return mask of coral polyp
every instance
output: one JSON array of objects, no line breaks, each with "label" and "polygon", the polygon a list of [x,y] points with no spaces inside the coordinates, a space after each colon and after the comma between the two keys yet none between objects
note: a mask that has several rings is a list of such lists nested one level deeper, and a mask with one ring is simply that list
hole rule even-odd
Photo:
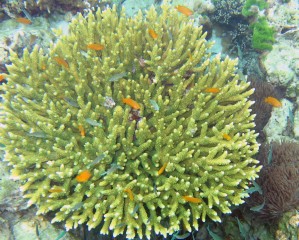
[{"label": "coral polyp", "polygon": [[[55,211],[53,222],[65,221],[68,230],[86,222],[90,229],[101,225],[101,233],[106,234],[111,230],[115,236],[124,233],[130,239],[136,235],[150,237],[151,231],[166,236],[184,227],[189,231],[198,228],[198,219],[220,221],[219,213],[230,213],[230,207],[244,202],[249,182],[256,178],[260,167],[253,157],[258,150],[257,135],[254,131],[254,118],[249,107],[254,103],[247,99],[253,92],[248,83],[241,81],[235,71],[236,60],[220,59],[220,54],[212,58],[208,51],[212,44],[206,41],[201,27],[196,26],[193,21],[165,3],[159,16],[153,6],[144,16],[141,12],[133,18],[127,18],[123,11],[118,15],[116,8],[91,13],[85,18],[80,15],[71,23],[68,36],[60,36],[58,42],[52,45],[47,54],[37,47],[30,53],[25,49],[22,59],[11,53],[12,65],[8,66],[7,84],[1,86],[4,96],[1,136],[6,148],[6,159],[12,167],[13,176],[23,184],[24,197],[29,199],[29,204],[37,204],[39,214]],[[157,34],[155,39],[149,33],[150,28]]]}]

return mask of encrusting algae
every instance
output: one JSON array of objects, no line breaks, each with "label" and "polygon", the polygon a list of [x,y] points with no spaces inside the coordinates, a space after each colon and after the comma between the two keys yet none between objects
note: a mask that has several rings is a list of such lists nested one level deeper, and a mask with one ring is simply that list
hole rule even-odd
[{"label": "encrusting algae", "polygon": [[[239,80],[239,76],[235,73],[237,61],[226,58],[221,60],[219,55],[212,58],[208,50],[212,44],[206,41],[201,27],[196,26],[190,16],[193,12],[181,6],[175,7],[164,4],[159,15],[153,6],[144,16],[140,11],[134,18],[127,18],[123,9],[119,16],[116,7],[84,17],[80,15],[69,25],[69,35],[63,37],[45,53],[37,45],[30,54],[25,48],[22,58],[11,52],[12,65],[7,66],[9,74],[5,74],[5,83],[1,85],[3,97],[1,120],[1,141],[5,146],[6,154],[5,159],[11,166],[14,179],[21,181],[24,197],[29,200],[28,204],[37,204],[39,214],[54,212],[55,216],[52,222],[64,221],[67,229],[76,228],[80,224],[86,223],[90,229],[100,226],[102,235],[112,231],[114,236],[122,234],[131,239],[136,236],[150,238],[152,232],[166,236],[184,228],[188,231],[199,228],[198,220],[204,221],[208,218],[220,222],[220,213],[231,213],[230,207],[244,202],[249,182],[255,179],[260,168],[253,157],[259,149],[250,108],[253,103],[247,99],[253,92],[248,83]],[[148,33],[151,28],[158,32]]]}]

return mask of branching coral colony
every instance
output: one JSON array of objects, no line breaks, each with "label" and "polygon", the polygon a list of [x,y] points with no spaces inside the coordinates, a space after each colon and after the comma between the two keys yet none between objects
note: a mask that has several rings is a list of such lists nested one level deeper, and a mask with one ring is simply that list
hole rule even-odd
[{"label": "branching coral colony", "polygon": [[101,232],[106,235],[111,229],[115,236],[124,233],[130,239],[136,235],[150,237],[151,231],[165,236],[184,227],[189,231],[198,228],[198,218],[204,221],[208,217],[215,221],[220,221],[219,212],[230,213],[230,205],[237,205],[243,202],[249,181],[255,179],[259,170],[258,161],[252,158],[258,149],[250,107],[253,103],[247,99],[254,90],[248,90],[249,84],[239,80],[239,76],[234,73],[236,61],[228,58],[221,62],[219,56],[212,59],[207,51],[211,45],[193,21],[169,5],[163,5],[159,16],[153,6],[144,17],[141,12],[135,18],[126,18],[123,10],[119,17],[115,8],[89,15],[86,19],[80,16],[71,23],[69,36],[63,36],[45,55],[37,46],[31,54],[26,49],[21,60],[12,52],[12,64],[9,68],[8,83],[1,88],[5,91],[3,107],[6,115],[1,120],[5,127],[1,130],[2,140],[6,147],[6,160],[12,165],[12,176],[23,183],[22,189],[31,204],[38,204],[40,214],[52,211],[57,212],[52,222],[65,221],[68,229],[86,222],[90,229],[102,224]]}]

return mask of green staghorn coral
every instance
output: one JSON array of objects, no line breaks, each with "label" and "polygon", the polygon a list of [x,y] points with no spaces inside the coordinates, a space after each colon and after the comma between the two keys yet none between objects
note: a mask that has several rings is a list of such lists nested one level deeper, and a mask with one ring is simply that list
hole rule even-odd
[{"label": "green staghorn coral", "polygon": [[[248,83],[242,82],[235,73],[236,60],[226,59],[222,62],[219,56],[212,59],[207,51],[212,45],[206,41],[201,27],[196,27],[192,21],[165,3],[159,16],[153,6],[144,18],[141,12],[135,18],[126,18],[123,10],[119,17],[115,8],[89,15],[85,18],[80,16],[71,23],[69,36],[64,36],[50,48],[49,55],[36,47],[31,54],[26,49],[21,60],[12,52],[12,64],[9,68],[8,83],[1,89],[5,91],[3,107],[6,115],[1,120],[4,126],[1,131],[2,141],[6,146],[6,159],[13,167],[12,176],[23,183],[24,197],[29,199],[29,204],[38,204],[39,214],[56,211],[53,222],[65,221],[68,229],[86,222],[90,229],[101,224],[101,233],[106,234],[111,229],[115,236],[124,233],[129,239],[137,235],[149,238],[152,231],[165,236],[185,227],[189,232],[193,228],[198,230],[198,219],[205,221],[207,217],[220,222],[219,212],[229,213],[231,205],[243,203],[249,181],[255,179],[259,170],[258,161],[252,158],[258,149],[250,107],[253,103],[247,99],[253,92]],[[87,48],[90,43],[102,44],[105,49],[98,51]],[[82,172],[92,174],[86,181],[79,182]],[[138,106],[134,109],[124,102],[136,101]],[[149,29],[153,29],[158,37],[154,39],[149,33]]]}]

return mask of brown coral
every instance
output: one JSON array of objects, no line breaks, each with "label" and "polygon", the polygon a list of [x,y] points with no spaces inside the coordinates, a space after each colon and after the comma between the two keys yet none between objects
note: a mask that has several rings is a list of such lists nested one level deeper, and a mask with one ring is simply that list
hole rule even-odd
[{"label": "brown coral", "polygon": [[288,142],[279,143],[275,142],[275,143],[268,144],[261,146],[258,158],[263,165],[264,166],[260,174],[260,178],[256,182],[261,186],[262,194],[255,192],[248,201],[249,206],[256,206],[265,203],[263,208],[257,213],[260,217],[268,219],[278,219],[283,213],[292,209],[299,205],[299,144]]}]

